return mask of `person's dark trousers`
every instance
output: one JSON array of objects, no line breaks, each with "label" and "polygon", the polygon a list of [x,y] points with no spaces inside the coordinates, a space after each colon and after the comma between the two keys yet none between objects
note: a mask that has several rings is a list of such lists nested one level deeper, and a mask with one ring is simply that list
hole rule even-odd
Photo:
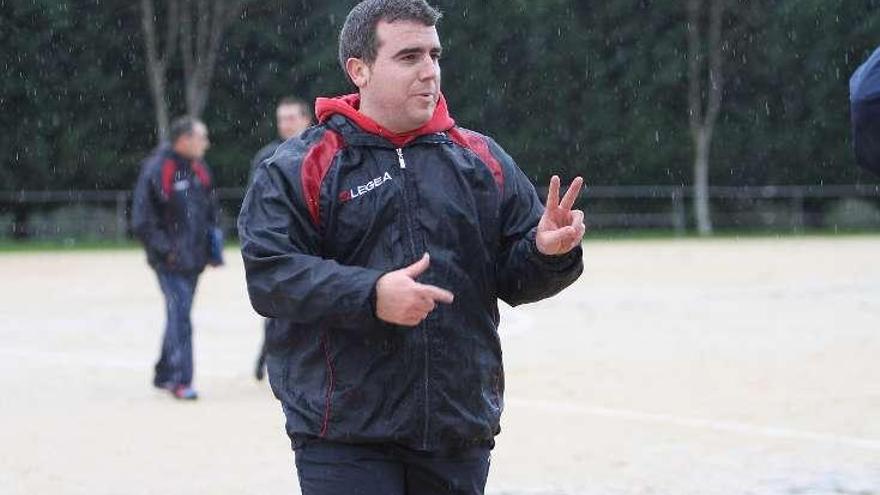
[{"label": "person's dark trousers", "polygon": [[433,495],[437,494],[480,495],[484,493],[490,462],[490,448],[478,447],[447,454],[419,452],[392,445],[354,445],[316,440],[295,448],[295,459],[302,495],[335,495],[339,494],[376,495]]},{"label": "person's dark trousers", "polygon": [[163,387],[178,385],[191,385],[193,377],[193,363],[192,330],[190,315],[195,291],[198,278],[198,274],[181,273],[165,271],[157,271],[160,286],[164,296],[166,308],[166,323],[160,358],[155,366],[154,386]]}]

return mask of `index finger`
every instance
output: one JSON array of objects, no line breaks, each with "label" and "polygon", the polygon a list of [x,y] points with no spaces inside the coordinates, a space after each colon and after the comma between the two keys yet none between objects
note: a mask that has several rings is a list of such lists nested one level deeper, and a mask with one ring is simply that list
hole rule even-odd
[{"label": "index finger", "polygon": [[448,304],[452,303],[454,299],[454,294],[447,290],[434,286],[421,283],[422,295],[435,301],[436,302],[440,302]]},{"label": "index finger", "polygon": [[583,181],[582,177],[578,176],[574,180],[567,191],[560,204],[560,208],[564,210],[570,210],[574,204],[579,194],[582,187]]},{"label": "index finger", "polygon": [[558,176],[554,175],[551,178],[551,179],[546,200],[546,209],[553,209],[557,207],[559,203],[559,198],[560,180]]}]

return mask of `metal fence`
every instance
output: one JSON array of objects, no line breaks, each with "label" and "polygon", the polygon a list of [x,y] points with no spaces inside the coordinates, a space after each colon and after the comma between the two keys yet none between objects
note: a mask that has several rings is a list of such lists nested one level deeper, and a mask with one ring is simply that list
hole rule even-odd
[{"label": "metal fence", "polygon": [[[130,217],[132,190],[97,190],[91,191],[71,190],[67,191],[0,191],[0,239],[62,240],[112,240],[123,242],[131,238]],[[234,234],[234,222],[245,192],[243,188],[219,188],[217,192],[221,209],[221,225],[228,234]]]},{"label": "metal fence", "polygon": [[[717,228],[799,230],[807,228],[880,228],[880,185],[788,185],[773,186],[710,187],[709,192],[713,223]],[[590,224],[600,228],[655,228],[672,229],[682,234],[694,227],[691,204],[694,196],[693,188],[686,186],[596,186],[584,190],[583,197]]]},{"label": "metal fence", "polygon": [[[880,229],[880,185],[790,185],[785,186],[733,187],[711,187],[709,191],[713,223],[718,228],[794,230],[813,228],[845,228]],[[34,191],[0,192],[0,238],[25,238],[39,240],[114,240],[122,242],[130,238],[129,226],[131,195],[130,190],[105,190],[101,191]],[[683,234],[693,228],[691,205],[693,188],[685,186],[594,186],[583,189],[578,206],[586,210],[589,223],[593,229],[668,229]],[[231,238],[235,236],[234,222],[245,190],[238,188],[218,189],[221,206],[221,224]]]}]

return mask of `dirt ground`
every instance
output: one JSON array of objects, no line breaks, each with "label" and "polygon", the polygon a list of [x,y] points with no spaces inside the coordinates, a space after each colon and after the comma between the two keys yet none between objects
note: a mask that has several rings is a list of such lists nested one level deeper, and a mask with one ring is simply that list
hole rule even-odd
[{"label": "dirt ground", "polygon": [[[880,237],[588,242],[585,246],[586,273],[575,285],[554,299],[514,309],[505,307],[501,326],[507,374],[506,409],[486,492],[497,495],[650,494],[880,494]],[[194,310],[198,403],[179,403],[151,388],[151,368],[158,352],[163,316],[159,287],[139,251],[0,254],[0,494],[298,494],[295,472],[280,408],[265,384],[252,379],[252,364],[260,341],[261,321],[248,307],[239,253],[227,251],[228,266],[202,276]]]}]

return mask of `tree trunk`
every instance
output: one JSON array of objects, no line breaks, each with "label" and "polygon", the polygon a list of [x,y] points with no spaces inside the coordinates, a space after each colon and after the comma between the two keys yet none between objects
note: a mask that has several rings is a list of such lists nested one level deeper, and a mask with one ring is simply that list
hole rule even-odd
[{"label": "tree trunk", "polygon": [[[688,24],[688,102],[689,124],[694,147],[694,178],[694,212],[699,235],[710,235],[713,230],[710,205],[709,184],[710,151],[713,132],[721,106],[723,90],[722,57],[722,19],[724,8],[723,0],[709,0],[708,25],[708,38],[703,40],[701,27],[703,15],[704,0],[687,0]],[[708,80],[704,90],[703,75],[708,71]],[[704,55],[704,43],[709,56]]]},{"label": "tree trunk", "polygon": [[713,227],[711,217],[709,189],[709,150],[711,138],[704,128],[695,141],[693,170],[694,174],[694,211],[698,233],[703,236],[712,234]]},{"label": "tree trunk", "polygon": [[180,46],[183,60],[185,95],[188,115],[200,118],[207,104],[214,72],[222,43],[224,33],[227,28],[240,13],[247,0],[185,0],[181,28]]},{"label": "tree trunk", "polygon": [[141,21],[144,38],[148,81],[154,106],[156,125],[157,140],[162,141],[168,137],[169,113],[166,92],[167,85],[166,78],[167,68],[176,48],[179,28],[179,13],[178,0],[168,0],[166,12],[166,33],[164,43],[164,49],[160,51],[159,42],[156,33],[157,16],[153,4],[153,0],[141,0],[140,4],[141,12]]},{"label": "tree trunk", "polygon": [[16,240],[24,240],[30,238],[30,232],[28,224],[29,214],[28,207],[24,204],[17,204],[12,207],[13,220],[10,226],[10,233],[12,238]]},{"label": "tree trunk", "polygon": [[153,64],[148,62],[147,67],[152,99],[154,106],[154,112],[156,123],[156,133],[157,141],[161,141],[168,138],[169,121],[168,106],[166,95],[165,70],[158,67]]}]

